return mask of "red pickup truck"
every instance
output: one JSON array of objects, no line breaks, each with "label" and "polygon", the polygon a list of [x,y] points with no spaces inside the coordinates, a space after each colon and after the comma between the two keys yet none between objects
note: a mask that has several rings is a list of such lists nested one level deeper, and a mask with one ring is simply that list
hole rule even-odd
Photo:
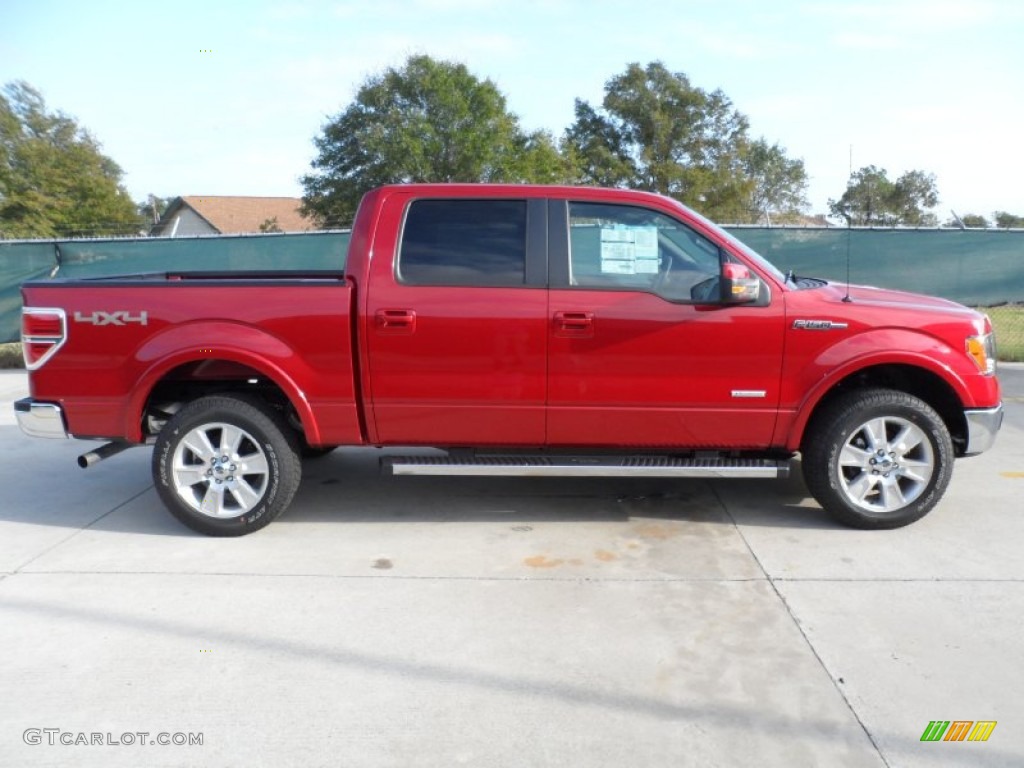
[{"label": "red pickup truck", "polygon": [[824,509],[851,526],[888,529],[915,521],[936,505],[949,484],[954,458],[977,454],[992,446],[1003,417],[989,318],[950,301],[783,274],[730,235],[672,199],[635,191],[541,186],[401,185],[372,190],[359,207],[344,268],[329,273],[173,273],[105,279],[39,281],[24,285],[23,338],[32,396],[14,405],[20,424],[28,435],[112,440],[78,460],[83,467],[133,444],[155,443],[152,467],[157,492],[173,514],[191,528],[211,535],[238,535],[261,528],[287,509],[299,485],[303,458],[341,446],[432,446],[445,453],[385,459],[394,474],[724,477],[779,477],[799,452],[807,486]]}]

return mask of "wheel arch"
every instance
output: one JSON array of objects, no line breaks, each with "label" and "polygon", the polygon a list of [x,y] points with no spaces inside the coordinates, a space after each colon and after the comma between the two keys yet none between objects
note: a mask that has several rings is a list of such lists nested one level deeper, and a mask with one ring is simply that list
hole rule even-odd
[{"label": "wheel arch", "polygon": [[855,389],[883,388],[904,392],[919,398],[935,410],[943,420],[951,436],[956,454],[962,455],[967,445],[968,427],[963,408],[963,384],[956,378],[957,387],[950,383],[949,377],[938,374],[932,367],[919,364],[880,362],[845,372],[823,383],[806,398],[790,431],[787,446],[790,450],[799,450],[815,416],[821,413],[837,398]]},{"label": "wheel arch", "polygon": [[244,392],[294,412],[304,434],[314,440],[319,439],[319,429],[311,407],[302,390],[284,370],[267,360],[243,351],[218,347],[215,352],[205,349],[183,350],[162,359],[147,370],[135,389],[127,412],[130,422],[126,428],[141,441],[154,434],[147,426],[148,417],[158,405],[173,402],[183,405],[204,396],[232,392]]}]

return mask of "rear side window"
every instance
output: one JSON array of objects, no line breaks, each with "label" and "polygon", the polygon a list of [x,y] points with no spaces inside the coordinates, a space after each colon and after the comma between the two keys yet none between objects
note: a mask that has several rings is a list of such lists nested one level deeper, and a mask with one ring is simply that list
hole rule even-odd
[{"label": "rear side window", "polygon": [[504,287],[525,285],[527,205],[525,201],[491,200],[421,200],[412,202],[407,212],[401,243],[398,264],[398,277],[401,282],[416,285]]}]

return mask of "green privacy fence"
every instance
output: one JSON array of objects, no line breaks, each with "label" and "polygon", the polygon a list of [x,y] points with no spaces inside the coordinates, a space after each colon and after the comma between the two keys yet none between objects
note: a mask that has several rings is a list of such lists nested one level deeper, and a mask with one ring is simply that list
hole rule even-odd
[{"label": "green privacy fence", "polygon": [[845,281],[848,251],[851,282],[910,291],[948,298],[972,306],[990,306],[1002,303],[1024,302],[1024,230],[882,229],[840,229],[740,228],[730,228],[730,231],[781,269],[793,269],[796,274]]},{"label": "green privacy fence", "polygon": [[[769,228],[735,227],[729,230],[782,269],[792,269],[799,275],[846,280],[848,255],[851,282],[937,295],[974,306],[1024,303],[1024,230],[918,230]],[[0,242],[0,341],[16,341],[19,333],[20,285],[27,280],[56,277],[91,277],[173,271],[339,270],[350,240],[348,231],[304,234],[62,241]],[[1019,343],[1024,351],[1024,311],[1020,311]],[[1013,343],[1003,333],[1002,344]]]},{"label": "green privacy fence", "polygon": [[59,263],[58,277],[82,278],[154,272],[313,270],[342,270],[349,240],[349,232],[325,232],[306,234],[202,237],[190,238],[148,238],[100,241],[70,241],[57,243]]},{"label": "green privacy fence", "polygon": [[25,243],[14,246],[0,245],[0,342],[16,341],[19,336],[21,300],[18,287],[25,281],[46,278],[55,267],[53,244],[47,243]]},{"label": "green privacy fence", "polygon": [[996,309],[986,309],[995,327],[1000,360],[1024,362],[1024,230],[957,230],[740,228],[730,228],[732,233],[784,270],[792,269],[796,274],[846,281],[848,264],[851,283],[898,289],[944,297],[971,306]]},{"label": "green privacy fence", "polygon": [[102,240],[10,242],[0,241],[0,342],[16,341],[19,337],[21,300],[19,288],[26,280],[54,278],[84,278],[171,271],[180,272],[208,271],[341,270],[349,242],[349,232],[320,232],[304,234],[280,234],[183,238],[145,238]]}]

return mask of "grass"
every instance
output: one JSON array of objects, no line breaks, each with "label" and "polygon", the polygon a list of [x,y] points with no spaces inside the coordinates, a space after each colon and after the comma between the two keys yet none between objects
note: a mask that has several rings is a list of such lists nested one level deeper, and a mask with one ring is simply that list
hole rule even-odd
[{"label": "grass", "polygon": [[996,335],[998,359],[1004,361],[1024,362],[1024,306],[1019,305],[981,308],[991,318]]},{"label": "grass", "polygon": [[0,369],[13,369],[24,368],[24,361],[22,355],[21,343],[7,343],[5,344],[0,344]]}]

